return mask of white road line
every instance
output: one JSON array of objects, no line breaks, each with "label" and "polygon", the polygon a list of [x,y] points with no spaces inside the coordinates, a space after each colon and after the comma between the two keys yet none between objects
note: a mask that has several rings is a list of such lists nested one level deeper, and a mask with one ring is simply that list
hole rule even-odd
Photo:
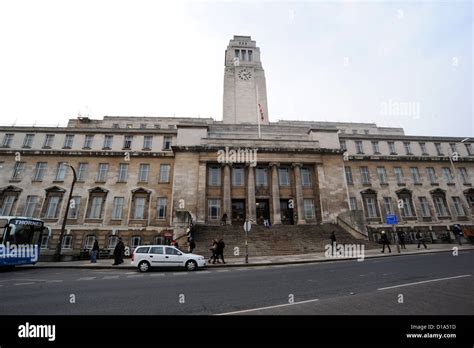
[{"label": "white road line", "polygon": [[173,272],[172,275],[183,275],[188,273],[182,272]]},{"label": "white road line", "polygon": [[105,276],[101,279],[117,279],[120,277],[117,275],[113,275],[109,276]]},{"label": "white road line", "polygon": [[256,311],[268,309],[278,308],[281,307],[292,306],[300,304],[309,303],[319,301],[318,299],[311,299],[313,300],[309,300],[291,303],[278,305],[264,307],[252,309],[237,311],[224,313],[216,314],[217,315],[229,315],[241,313]]},{"label": "white road line", "polygon": [[136,274],[136,272],[127,272],[124,274]]},{"label": "white road line", "polygon": [[36,284],[33,282],[28,282],[24,283],[17,283],[13,284],[16,286],[21,285],[27,285]]},{"label": "white road line", "polygon": [[144,275],[142,274],[136,274],[134,275],[128,275],[127,278],[133,278],[144,277]]},{"label": "white road line", "polygon": [[154,273],[149,275],[152,277],[164,276],[166,274],[162,273]]},{"label": "white road line", "polygon": [[50,283],[56,283],[63,282],[63,280],[48,280],[45,282]]},{"label": "white road line", "polygon": [[95,277],[82,277],[77,280],[92,280],[97,278]]},{"label": "white road line", "polygon": [[211,271],[200,271],[196,272],[196,274],[202,274],[211,273]]},{"label": "white road line", "polygon": [[226,269],[224,270],[216,270],[216,272],[228,272],[230,271]]},{"label": "white road line", "polygon": [[424,281],[417,282],[404,284],[393,286],[381,288],[377,289],[379,290],[385,290],[395,288],[403,287],[421,284],[425,283],[434,282],[445,280],[460,278],[468,277],[472,276],[469,274],[467,275],[463,275],[451,277],[442,278]]}]

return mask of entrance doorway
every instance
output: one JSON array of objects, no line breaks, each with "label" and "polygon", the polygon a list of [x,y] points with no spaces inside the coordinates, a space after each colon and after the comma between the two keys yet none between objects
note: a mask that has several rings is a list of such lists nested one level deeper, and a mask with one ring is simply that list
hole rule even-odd
[{"label": "entrance doorway", "polygon": [[233,199],[232,202],[232,223],[239,223],[243,224],[245,221],[246,214],[245,207],[245,199]]},{"label": "entrance doorway", "polygon": [[294,220],[293,209],[289,207],[289,200],[287,199],[281,199],[280,202],[280,211],[282,224],[290,225],[294,225]]},{"label": "entrance doorway", "polygon": [[256,200],[256,213],[257,223],[262,225],[264,224],[264,220],[266,219],[270,220],[269,207],[269,200],[267,199],[259,199],[261,200]]}]

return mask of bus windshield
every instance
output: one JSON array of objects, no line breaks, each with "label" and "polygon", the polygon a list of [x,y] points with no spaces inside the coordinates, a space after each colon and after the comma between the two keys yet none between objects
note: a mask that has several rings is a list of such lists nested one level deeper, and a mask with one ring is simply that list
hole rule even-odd
[{"label": "bus windshield", "polygon": [[3,229],[0,239],[1,239],[1,244],[7,244],[5,243],[20,245],[30,244],[31,245],[35,244],[39,244],[41,239],[41,235],[44,229],[43,222],[38,220],[18,219],[12,219],[5,221],[8,223],[2,223],[6,220],[1,219],[0,225]]}]

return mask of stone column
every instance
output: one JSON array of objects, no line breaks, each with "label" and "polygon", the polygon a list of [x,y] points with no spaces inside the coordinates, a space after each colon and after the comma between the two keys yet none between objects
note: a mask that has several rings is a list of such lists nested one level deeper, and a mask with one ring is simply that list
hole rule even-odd
[{"label": "stone column", "polygon": [[270,163],[272,179],[272,204],[273,208],[272,215],[272,220],[271,222],[273,225],[277,224],[281,224],[280,201],[279,186],[278,173],[278,169],[279,163]]},{"label": "stone column", "polygon": [[255,167],[248,165],[247,168],[248,168],[247,185],[247,218],[255,222],[256,222],[256,208],[255,185]]},{"label": "stone column", "polygon": [[303,199],[303,191],[301,179],[301,171],[300,169],[302,165],[301,163],[293,163],[292,166],[294,171],[295,179],[296,198],[297,210],[297,224],[305,224],[306,222],[304,218]]},{"label": "stone column", "polygon": [[197,214],[196,219],[198,223],[205,223],[207,202],[206,201],[206,194],[207,172],[207,166],[206,162],[199,162],[198,179],[198,189],[196,203],[197,201],[197,209],[196,207]]},{"label": "stone column", "polygon": [[224,171],[223,188],[223,212],[227,213],[227,224],[231,224],[232,220],[232,214],[231,191],[231,175],[230,164],[224,164],[223,167]]}]

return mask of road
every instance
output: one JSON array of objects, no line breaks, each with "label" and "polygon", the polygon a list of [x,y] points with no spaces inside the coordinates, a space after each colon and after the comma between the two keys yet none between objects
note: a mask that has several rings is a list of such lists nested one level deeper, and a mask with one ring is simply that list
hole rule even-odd
[{"label": "road", "polygon": [[362,261],[341,261],[308,264],[210,269],[191,272],[173,270],[155,271],[144,274],[129,270],[44,269],[24,268],[0,272],[0,313],[7,315],[64,314],[122,314],[126,315],[147,314],[159,315],[176,314],[322,314],[327,315],[350,314],[437,315],[474,314],[474,302],[471,297],[474,287],[474,251],[465,250],[454,256],[448,252],[370,259]]}]

